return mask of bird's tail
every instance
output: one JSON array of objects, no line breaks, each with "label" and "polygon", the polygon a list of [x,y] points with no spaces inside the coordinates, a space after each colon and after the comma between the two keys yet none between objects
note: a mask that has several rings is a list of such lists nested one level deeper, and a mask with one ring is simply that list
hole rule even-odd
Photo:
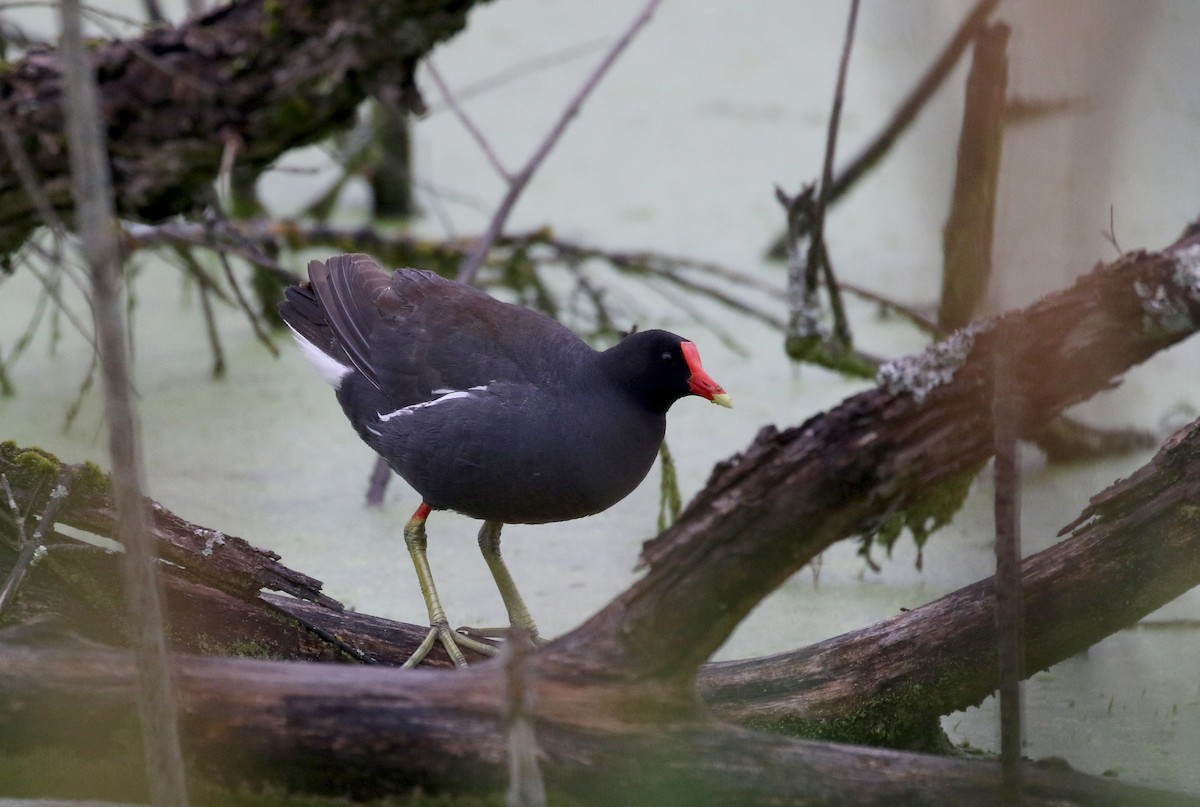
[{"label": "bird's tail", "polygon": [[277,309],[281,317],[291,330],[309,360],[329,383],[336,387],[340,385],[341,380],[352,368],[351,360],[337,339],[325,309],[312,287],[311,281],[285,288],[285,299],[278,304]]}]

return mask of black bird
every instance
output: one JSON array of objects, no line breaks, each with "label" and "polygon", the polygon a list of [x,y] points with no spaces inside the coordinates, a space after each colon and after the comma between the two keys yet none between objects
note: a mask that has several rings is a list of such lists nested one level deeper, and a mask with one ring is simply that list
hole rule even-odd
[{"label": "black bird", "polygon": [[465,665],[459,644],[489,653],[493,647],[452,632],[437,594],[426,555],[425,521],[432,510],[450,509],[484,521],[478,542],[514,625],[538,635],[534,623],[499,553],[499,537],[503,523],[544,523],[578,518],[603,511],[630,493],[648,473],[664,438],[666,410],[685,395],[698,395],[723,406],[732,406],[728,394],[703,370],[695,344],[663,330],[638,331],[600,353],[553,319],[426,271],[402,268],[389,275],[367,255],[353,254],[309,263],[309,282],[289,287],[279,310],[306,355],[336,391],[338,401],[360,437],[422,496],[423,501],[403,531],[429,612],[431,631],[405,666],[416,665],[439,638],[457,665]]}]

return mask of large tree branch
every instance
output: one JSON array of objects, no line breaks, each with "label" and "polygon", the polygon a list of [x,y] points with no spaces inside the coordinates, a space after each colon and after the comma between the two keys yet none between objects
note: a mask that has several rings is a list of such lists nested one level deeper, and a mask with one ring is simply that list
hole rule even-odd
[{"label": "large tree branch", "polygon": [[[233,783],[270,782],[289,789],[365,798],[409,793],[414,786],[458,792],[496,793],[505,777],[504,685],[499,663],[448,672],[180,657],[177,665],[185,742],[197,767],[213,778]],[[998,804],[997,770],[988,762],[792,740],[718,724],[675,702],[655,699],[654,692],[581,688],[565,682],[540,680],[536,713],[540,751],[549,789],[585,803],[701,807],[707,805],[893,805]],[[10,751],[15,736],[23,748],[60,743],[65,735],[82,747],[108,751],[128,725],[134,671],[127,655],[109,651],[57,651],[8,648],[0,657],[0,725],[21,725],[21,731],[0,733]],[[1198,805],[1200,799],[1027,764],[1025,805]]]},{"label": "large tree branch", "polygon": [[[760,437],[745,458],[722,468],[688,513],[693,519],[713,504],[744,497],[723,517],[730,518],[740,507],[761,514],[765,498],[777,499],[782,512],[767,514],[812,531],[822,541],[833,535],[829,520],[845,535],[918,499],[922,484],[935,485],[978,464],[987,449],[986,435],[987,400],[980,356],[972,352],[951,380],[918,403],[909,392],[881,389],[858,396],[780,441]],[[1036,429],[1037,417],[1104,386],[1120,369],[1187,334],[1196,311],[1196,246],[1177,252],[1135,256],[1099,270],[1072,288],[1012,317],[1030,328],[1050,328],[1041,344],[1041,371],[1021,376],[1025,385],[1044,376],[1045,384],[1030,394],[1046,398],[1026,411],[1026,429]],[[773,663],[753,662],[722,677],[706,673],[705,684],[719,702],[721,687],[737,687],[754,669],[752,684],[769,686],[760,705],[728,706],[728,713],[755,722],[832,721],[849,708],[836,689],[825,691],[804,678],[809,665],[836,666],[829,653],[853,655],[872,642],[866,634],[838,639]],[[252,599],[260,586],[272,586],[319,601],[319,585],[249,551],[236,538],[214,547],[214,535],[156,509],[154,523],[181,575],[212,584],[237,597]],[[611,625],[624,618],[630,632],[644,630],[638,619],[655,599],[670,604],[682,584],[696,596],[658,621],[712,608],[711,577],[729,577],[734,570],[756,585],[767,585],[752,569],[749,540],[763,537],[761,528],[734,542],[726,532],[713,550],[710,537],[685,521],[694,542],[712,557],[678,580],[645,593],[647,604],[627,612],[628,592],[588,626],[547,648],[547,657],[565,664],[597,637],[591,664],[599,664]],[[344,645],[364,647],[361,656],[388,661],[387,642],[397,641],[394,627],[285,601],[272,601],[271,608],[289,613],[308,633],[348,637]],[[1071,585],[1046,584],[1072,553],[1093,552],[1065,545],[1026,564],[1031,597],[1060,595],[1071,602],[1068,613],[1093,616],[1084,579],[1073,576]],[[917,721],[975,702],[993,687],[988,673],[969,667],[944,688],[946,697],[914,714]],[[1191,581],[1192,564],[1181,561],[1167,566],[1163,586],[1149,599],[1112,597],[1132,607],[1110,612],[1107,631],[1132,621]],[[947,604],[980,606],[981,592],[969,590],[880,627],[892,634],[911,630],[914,643],[939,642],[929,627]],[[1039,667],[1098,638],[1096,624],[1067,643],[1055,637],[1038,638],[1043,626],[1031,626],[1031,642],[1049,650],[1031,652],[1031,662]],[[882,721],[905,679],[899,672],[873,681],[866,675],[859,689]],[[64,520],[104,534],[112,527],[102,496],[76,500]],[[811,484],[789,499],[764,493],[760,477],[769,471],[780,478],[807,470]],[[891,451],[869,454],[881,466],[899,470],[881,478],[843,472],[857,450],[887,443]],[[1099,542],[1086,564],[1119,590],[1123,580],[1113,578],[1105,544]],[[989,620],[968,608],[961,623],[984,647]],[[840,488],[854,519],[841,510],[822,511],[820,497]],[[810,454],[791,451],[792,468],[777,453],[772,464],[762,458],[796,441],[808,441]],[[9,447],[10,475],[38,458]],[[898,655],[881,666],[899,671],[917,658]],[[938,675],[934,664],[913,668],[914,688],[921,685],[920,674]],[[769,519],[775,542],[789,543],[790,536]],[[865,418],[868,403],[880,413],[874,422]],[[707,627],[689,619],[683,630],[696,631]],[[670,649],[675,639],[664,633],[659,641]],[[735,565],[725,560],[729,551],[740,552]],[[1054,600],[1036,600],[1042,613]],[[861,432],[846,431],[845,423],[857,423]],[[794,551],[814,552],[811,541]],[[1091,541],[1086,530],[1075,541]],[[696,565],[685,559],[679,569]]]},{"label": "large tree branch", "polygon": [[[672,622],[624,596],[586,626],[542,649],[529,660],[537,693],[534,714],[550,786],[592,799],[610,785],[596,771],[617,772],[623,788],[656,770],[648,791],[628,790],[633,803],[662,803],[663,793],[690,803],[768,803],[790,793],[816,804],[987,802],[995,783],[995,768],[966,762],[826,746],[752,734],[715,723],[697,712],[683,675],[628,677],[629,667],[609,666],[610,623],[635,636],[648,621]],[[397,673],[354,668],[185,660],[181,664],[186,743],[207,770],[300,788],[369,794],[403,791],[415,783],[438,788],[495,787],[503,773],[504,667],[484,664],[463,674]],[[943,361],[932,389],[914,370],[904,391],[882,389],[853,398],[783,441],[757,440],[750,456],[823,436],[827,448],[836,436],[851,441],[832,457],[802,454],[816,498],[789,490],[800,518],[818,534],[846,533],[915,498],[916,484],[942,482],[948,462],[977,463],[988,442],[985,331],[952,367]],[[1200,438],[1174,440],[1147,470],[1096,498],[1084,518],[1096,518],[1065,544],[1026,562],[1026,579],[1034,602],[1062,608],[1061,619],[1038,621],[1031,644],[1031,667],[1127,623],[1193,581],[1197,572],[1190,522],[1196,482],[1189,466]],[[703,681],[710,699],[742,687],[737,704],[719,707],[739,719],[791,728],[799,718],[833,722],[853,705],[843,686],[861,683],[867,708],[880,720],[898,694],[950,690],[931,710],[954,708],[990,689],[995,674],[980,647],[987,641],[986,585],[977,585],[908,616],[810,650],[824,669],[788,691],[805,668],[762,660],[712,670]],[[1191,332],[1200,310],[1200,248],[1193,246],[1152,255],[1137,255],[1099,269],[1074,288],[1009,317],[1031,337],[1040,337],[1040,375],[1025,364],[1016,381],[1028,405],[1021,423],[1028,431],[1067,402],[1102,386],[1120,370]],[[57,655],[13,650],[0,657],[0,714],[20,709],[19,731],[2,739],[23,748],[53,740],[56,713],[86,711],[102,716],[99,726],[71,726],[76,738],[114,730],[131,693],[126,662],[114,655]],[[708,573],[708,586],[687,607],[702,613],[709,608],[713,576],[753,575],[761,555],[780,556],[774,542],[743,534],[736,567],[726,560],[735,548],[709,545],[709,532],[696,532],[688,540],[709,558],[652,592],[661,610]],[[1131,790],[1102,782],[1029,769],[1030,804],[1065,798],[1087,803],[1188,803],[1186,798]],[[756,514],[770,511],[760,494],[744,489],[769,468],[771,479],[799,473],[758,460],[719,469],[709,487],[723,497],[742,485],[742,505]],[[331,611],[274,601],[273,605],[330,648],[347,639],[339,624],[375,630],[368,617],[337,621]],[[1130,588],[1128,608],[1096,611],[1080,573],[1089,569],[1116,587],[1112,599],[1122,599],[1119,575],[1155,584]],[[171,552],[217,556],[224,550],[211,532],[187,539],[185,530],[172,538]],[[14,477],[50,470],[36,453],[7,449]],[[848,455],[860,450],[893,475],[871,478]],[[982,439],[954,430],[955,444],[945,448],[947,420],[981,431]],[[862,670],[863,649],[880,638],[880,631],[890,631],[870,658],[880,665]],[[199,586],[182,573],[172,588],[176,601]],[[1162,555],[1137,544],[1152,529],[1164,544]],[[952,668],[973,656],[976,668],[956,677]],[[658,635],[670,654],[679,653],[673,636]],[[225,593],[229,616],[245,606]],[[804,687],[817,694],[807,705],[794,691]],[[767,692],[759,704],[745,694],[749,688]],[[663,561],[651,545],[652,576]],[[774,699],[776,710],[765,720],[763,703]],[[1047,328],[1052,313],[1061,327]]]},{"label": "large tree branch", "polygon": [[[102,43],[93,53],[101,107],[107,128],[118,215],[154,221],[206,205],[225,150],[236,142],[238,169],[257,173],[288,149],[318,140],[351,123],[357,105],[380,84],[411,85],[413,67],[432,47],[461,30],[474,0],[368,0],[352,3],[332,3],[319,0],[239,0],[172,29],[154,29],[135,41]],[[65,216],[72,214],[63,122],[61,61],[57,52],[36,52],[0,73],[0,122],[13,133],[51,208]],[[43,219],[35,204],[17,179],[9,149],[0,149],[0,256],[13,251]]]},{"label": "large tree branch", "polygon": [[745,452],[720,466],[673,527],[646,545],[643,556],[648,573],[583,626],[547,648],[547,660],[630,678],[686,679],[713,653],[753,606],[819,552],[842,538],[874,531],[909,509],[919,530],[929,514],[925,504],[942,486],[971,474],[991,455],[991,367],[997,333],[1022,334],[1019,345],[1009,345],[1015,397],[1024,403],[1017,425],[1021,434],[1033,434],[1066,407],[1112,385],[1121,373],[1194,332],[1200,323],[1200,242],[1154,253],[1135,253],[1096,268],[1070,288],[1004,317],[1004,329],[986,323],[959,332],[916,359],[901,360],[881,370],[882,385],[851,398],[833,410],[785,431],[765,428]]},{"label": "large tree branch", "polygon": [[[939,742],[937,717],[977,703],[995,689],[994,630],[989,581],[985,580],[876,625],[795,651],[769,657],[706,665],[698,680],[700,697],[721,717],[755,728],[890,746],[936,748]],[[1171,439],[1148,465],[1095,498],[1069,538],[1024,562],[1023,587],[1028,614],[1026,676],[1063,660],[1141,618],[1200,582],[1200,535],[1192,527],[1194,501],[1200,500],[1200,467],[1190,460],[1200,449],[1200,422]],[[167,579],[172,635],[179,650],[209,653],[251,652],[295,660],[351,659],[391,664],[401,664],[424,637],[427,629],[289,597],[253,593],[272,578],[304,579],[230,535],[217,545],[214,531],[194,526],[156,506],[156,531],[174,559]],[[121,632],[111,630],[119,614],[96,614],[97,592],[116,577],[116,559],[104,553],[58,555],[54,549],[47,564],[60,582],[38,584],[22,598],[21,621],[46,610],[71,618],[70,630],[94,640],[121,643]],[[114,514],[101,503],[81,504],[87,484],[72,501],[71,520],[107,534],[114,530]],[[10,452],[0,455],[0,472],[18,481],[17,494],[25,504],[30,480],[19,477]],[[98,600],[117,605],[120,593],[111,590]],[[251,569],[275,569],[268,578]],[[68,539],[53,535],[51,547]],[[319,585],[309,579],[310,598]],[[450,665],[442,653],[434,663]],[[224,578],[222,589],[210,584]]]},{"label": "large tree branch", "polygon": [[[989,578],[869,627],[789,653],[757,659],[711,664],[702,669],[698,683],[701,696],[722,717],[759,728],[885,744],[933,736],[939,716],[975,705],[994,691],[997,682],[992,582]],[[1023,561],[1022,577],[1026,649],[1025,677],[1081,652],[1200,584],[1200,534],[1195,525],[1195,502],[1200,501],[1200,424],[1198,420],[1170,439],[1150,463],[1097,496],[1076,522],[1063,529],[1071,537]]]}]

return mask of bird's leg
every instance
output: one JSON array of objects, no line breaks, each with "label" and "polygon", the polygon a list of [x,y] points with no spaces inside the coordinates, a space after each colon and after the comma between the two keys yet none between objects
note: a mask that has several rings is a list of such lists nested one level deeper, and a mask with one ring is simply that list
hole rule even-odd
[{"label": "bird's leg", "polygon": [[510,624],[527,632],[536,644],[539,640],[537,627],[517,588],[515,583],[500,554],[500,536],[503,523],[498,521],[485,521],[479,532],[478,541],[481,552],[492,574],[509,616]]},{"label": "bird's leg", "polygon": [[464,668],[467,663],[460,649],[460,645],[488,654],[495,654],[495,647],[454,633],[451,629],[437,593],[426,554],[427,542],[425,522],[432,509],[423,502],[406,525],[404,532],[405,543],[414,564],[423,597],[427,606],[431,627],[429,632],[418,648],[403,664],[404,669],[414,667],[427,656],[435,640],[440,640],[455,665]]}]

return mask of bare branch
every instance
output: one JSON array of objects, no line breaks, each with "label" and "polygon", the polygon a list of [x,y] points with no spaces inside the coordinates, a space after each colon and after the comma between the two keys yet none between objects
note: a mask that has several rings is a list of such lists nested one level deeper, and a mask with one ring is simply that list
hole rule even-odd
[{"label": "bare branch", "polygon": [[628,29],[613,46],[565,109],[559,119],[525,166],[514,178],[486,230],[471,253],[463,260],[457,279],[464,284],[471,284],[492,246],[501,233],[510,214],[525,187],[555,145],[570,122],[578,113],[586,99],[636,35],[649,21],[661,0],[648,0],[646,5]]},{"label": "bare branch", "polygon": [[91,269],[95,323],[103,376],[113,469],[113,483],[125,553],[127,604],[135,635],[135,649],[138,659],[138,687],[146,770],[153,803],[158,807],[184,807],[188,802],[176,715],[175,697],[170,677],[154,542],[146,528],[146,515],[141,489],[143,470],[134,405],[130,394],[118,243],[107,152],[96,95],[94,72],[83,43],[78,0],[62,0],[63,53],[66,71],[66,111],[72,190],[80,228],[82,252]]},{"label": "bare branch", "polygon": [[452,111],[479,146],[484,155],[497,173],[507,182],[511,184],[514,180],[512,174],[506,169],[482,132],[459,104],[454,94],[443,79],[431,56],[426,60],[425,65],[447,104]]}]

